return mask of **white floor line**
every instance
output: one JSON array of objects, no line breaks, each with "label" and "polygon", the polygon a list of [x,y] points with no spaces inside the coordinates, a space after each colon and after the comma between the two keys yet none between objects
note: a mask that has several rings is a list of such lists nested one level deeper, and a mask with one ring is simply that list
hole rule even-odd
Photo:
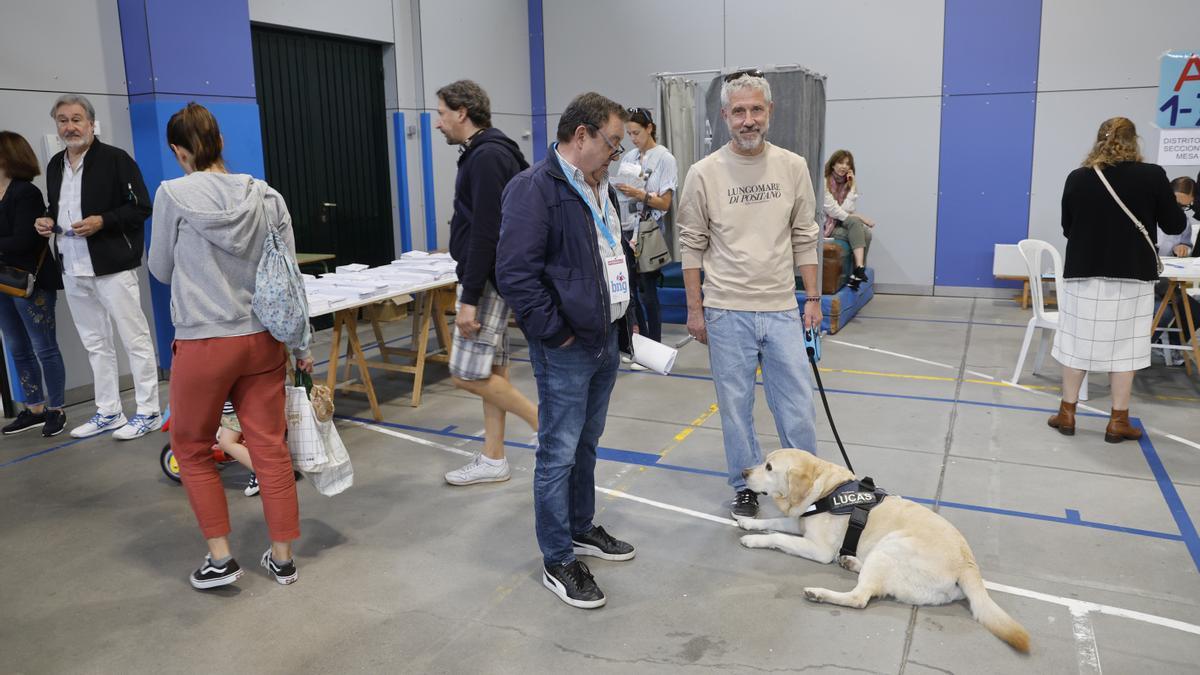
[{"label": "white floor line", "polygon": [[825,338],[825,341],[849,347],[873,352],[923,363],[951,370],[958,371],[958,366],[951,365],[928,360],[917,357],[889,351],[878,348],[850,343],[835,339]]},{"label": "white floor line", "polygon": [[725,525],[737,527],[737,523],[733,520],[697,511],[636,496],[626,492],[597,486],[596,491],[607,495],[624,499],[671,511]]},{"label": "white floor line", "polygon": [[1160,616],[1118,607],[1058,596],[992,582],[985,582],[985,586],[990,590],[1067,607],[1072,612],[1089,612],[1129,619],[1200,636],[1200,626]]},{"label": "white floor line", "polygon": [[[826,338],[827,341],[848,347],[870,351],[935,366],[956,370],[957,367],[928,360],[913,356],[862,345],[858,345],[840,340]],[[1200,444],[1153,426],[1144,425],[1146,430],[1154,434],[1167,438],[1196,449],[1200,451]],[[1009,383],[1009,387],[1042,397],[1058,400],[1060,396],[1056,394],[1034,390],[1023,385]],[[1099,409],[1088,405],[1080,401],[1077,405],[1078,409],[1101,415],[1108,415],[1109,411]],[[981,373],[967,370],[967,374],[977,377],[993,380],[998,378]]]},{"label": "white floor line", "polygon": [[[1200,635],[1200,626],[1168,618],[1113,606],[1053,595],[1006,585],[985,581],[985,586],[990,590],[1041,601],[1062,606],[1073,612],[1096,613],[1129,619],[1193,634]],[[723,525],[736,527],[736,522],[729,519],[641,497],[625,492],[597,487],[597,491],[607,495]],[[455,454],[474,455],[460,449],[368,423],[348,420],[337,420],[341,424],[357,426]]]},{"label": "white floor line", "polygon": [[1102,672],[1100,665],[1098,648],[1092,623],[1087,611],[1072,608],[1070,612],[1072,617],[1073,630],[1076,641],[1078,667],[1081,675],[1085,675]]},{"label": "white floor line", "polygon": [[386,435],[410,441],[414,443],[431,447],[455,454],[464,456],[473,457],[475,453],[431,441],[415,436],[384,427],[362,422],[350,420],[338,419],[338,423],[345,425],[355,426],[371,430]]}]

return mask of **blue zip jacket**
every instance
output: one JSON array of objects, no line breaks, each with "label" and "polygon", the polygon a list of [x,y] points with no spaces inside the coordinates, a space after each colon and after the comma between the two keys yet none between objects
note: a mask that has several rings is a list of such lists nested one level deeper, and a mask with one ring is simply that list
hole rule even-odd
[{"label": "blue zip jacket", "polygon": [[[609,332],[616,329],[609,316],[610,302],[592,213],[583,199],[570,185],[552,146],[543,160],[515,176],[505,188],[502,199],[500,235],[497,249],[496,276],[499,292],[512,309],[519,325],[529,340],[539,339],[546,347],[557,348],[573,335],[585,349],[599,354],[607,343]],[[634,303],[630,302],[626,319],[632,318]]]}]

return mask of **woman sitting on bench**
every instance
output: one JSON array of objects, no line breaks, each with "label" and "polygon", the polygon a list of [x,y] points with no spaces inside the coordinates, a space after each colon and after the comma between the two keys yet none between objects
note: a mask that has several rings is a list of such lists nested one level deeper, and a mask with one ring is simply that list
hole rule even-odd
[{"label": "woman sitting on bench", "polygon": [[876,225],[873,220],[860,213],[855,213],[855,204],[858,197],[853,156],[848,150],[839,149],[830,156],[824,168],[825,187],[823,205],[826,220],[823,233],[825,238],[840,239],[848,243],[854,257],[854,267],[847,284],[856,291],[866,279],[865,262],[866,252],[869,248],[872,236],[871,229]]}]

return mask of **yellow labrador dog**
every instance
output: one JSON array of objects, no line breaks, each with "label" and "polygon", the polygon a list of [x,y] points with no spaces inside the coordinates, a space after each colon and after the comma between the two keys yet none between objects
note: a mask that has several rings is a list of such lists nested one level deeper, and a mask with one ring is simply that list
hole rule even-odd
[{"label": "yellow labrador dog", "polygon": [[871,510],[854,557],[839,555],[850,517],[821,513],[805,518],[800,517],[812,504],[854,477],[849,470],[801,450],[783,449],[771,453],[764,464],[743,471],[748,489],[771,497],[787,517],[771,519],[737,518],[740,528],[771,533],[742,535],[741,544],[750,548],[772,548],[821,563],[837,562],[843,567],[859,575],[856,587],[847,593],[820,588],[804,588],[806,599],[863,609],[872,597],[891,596],[900,602],[921,605],[946,604],[966,597],[975,619],[1002,640],[1023,653],[1029,650],[1029,633],[990,598],[969,545],[952,524],[931,510],[897,496],[889,496]]}]

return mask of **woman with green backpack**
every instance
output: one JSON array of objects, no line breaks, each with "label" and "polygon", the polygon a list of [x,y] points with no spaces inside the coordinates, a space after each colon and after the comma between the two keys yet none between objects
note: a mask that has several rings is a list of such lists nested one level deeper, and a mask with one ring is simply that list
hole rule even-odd
[{"label": "woman with green backpack", "polygon": [[243,573],[229,549],[230,524],[224,490],[210,450],[226,399],[237,409],[245,444],[250,453],[260,488],[271,544],[259,562],[279,584],[291,584],[297,577],[290,544],[300,536],[298,505],[290,453],[285,439],[284,386],[288,346],[300,371],[311,372],[310,335],[289,212],[281,195],[260,179],[228,172],[222,159],[222,140],[216,119],[205,107],[191,103],[170,118],[166,138],[185,175],[162,183],[155,196],[149,269],[156,278],[171,285],[171,313],[175,328],[170,386],[172,447],[180,465],[182,481],[209,549],[204,562],[189,578],[197,590],[233,584]]}]

